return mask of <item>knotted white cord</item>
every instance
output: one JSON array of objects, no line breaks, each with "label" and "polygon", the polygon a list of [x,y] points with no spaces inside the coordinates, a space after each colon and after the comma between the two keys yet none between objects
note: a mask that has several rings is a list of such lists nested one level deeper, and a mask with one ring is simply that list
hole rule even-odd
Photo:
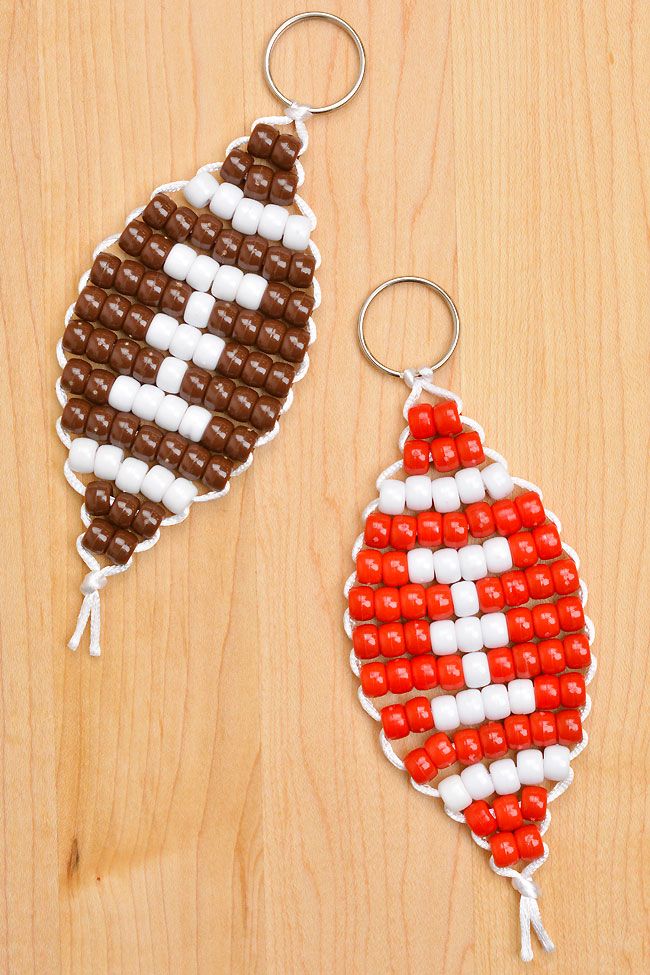
[{"label": "knotted white cord", "polygon": [[[492,856],[489,862],[492,870],[499,875],[509,878],[513,887],[520,895],[519,913],[522,961],[529,961],[533,958],[531,928],[535,933],[543,949],[549,952],[554,950],[554,944],[542,923],[538,900],[541,891],[531,877],[548,860],[549,848],[545,842],[543,855],[532,861],[519,871],[509,867],[497,867]],[[406,369],[401,376],[411,391],[404,404],[403,415],[408,420],[408,410],[418,402],[424,392],[444,400],[452,400],[462,413],[462,400],[458,395],[431,382],[434,370],[424,367],[417,370]],[[385,756],[396,768],[406,771],[405,766],[382,729],[379,734],[380,745]],[[546,798],[548,805],[564,793],[573,782],[574,772],[570,765],[567,776],[553,787]],[[359,686],[358,696],[363,709],[376,721],[381,722],[381,714]],[[404,467],[401,458],[381,472],[376,481],[378,492],[382,483]],[[418,783],[411,777],[410,782],[415,790],[428,797],[439,798],[439,792],[434,786]],[[583,728],[583,739],[570,750],[570,761],[578,757],[588,744],[588,733]],[[514,483],[523,489],[535,491],[542,499],[542,491],[532,482],[513,476]],[[482,441],[484,437],[483,427],[472,419],[463,416],[462,421],[465,426],[478,432]],[[580,560],[574,548],[562,541],[562,548],[579,570]],[[352,640],[354,625],[347,606],[344,615],[344,628],[348,637]],[[592,620],[585,614],[585,628],[591,648],[595,636],[595,628]],[[590,684],[596,672],[597,658],[592,654],[591,663],[585,675],[585,685]],[[355,569],[345,582],[344,593],[346,600],[350,590],[358,581]],[[509,468],[501,454],[484,446],[485,455]],[[355,676],[359,677],[361,662],[351,649],[350,666]],[[464,814],[455,812],[444,806],[445,813],[457,823],[467,823]],[[588,591],[585,581],[579,579],[579,596],[584,607],[587,603]],[[353,562],[364,544],[364,537],[362,532],[355,541],[352,552]],[[483,849],[490,850],[490,842],[470,831],[473,841]],[[583,722],[591,711],[591,698],[587,694],[585,704],[579,709]],[[539,829],[543,836],[548,829],[552,819],[549,807]],[[363,520],[378,507],[379,498],[375,498],[364,508]],[[401,453],[409,434],[408,425],[400,434],[398,442]],[[546,510],[547,517],[561,530],[560,520],[553,512]]]},{"label": "knotted white cord", "polygon": [[[77,551],[90,570],[80,585],[83,598],[74,632],[68,644],[71,650],[76,650],[87,625],[90,624],[90,655],[99,657],[101,620],[100,593],[111,576],[127,571],[133,562],[133,556],[123,566],[112,565],[101,568],[94,555],[81,545],[82,534],[76,540]],[[307,107],[293,103],[287,110],[286,116],[266,117],[255,120],[252,129],[260,122],[282,125],[293,124],[301,144],[298,156],[302,155],[308,146],[308,133],[305,123],[312,114]],[[246,461],[234,469],[224,489],[198,494],[192,503],[201,503],[225,497],[230,492],[232,479],[242,475],[252,465],[254,453],[251,453]],[[280,416],[286,414],[294,403],[294,385],[304,378],[309,368],[310,358],[308,352],[296,371],[293,384],[280,410]],[[71,487],[81,496],[85,496],[85,485],[65,460],[63,473]],[[305,200],[296,194],[295,203],[300,213],[308,219],[312,233],[317,224],[316,216]],[[160,193],[172,193],[183,189],[188,180],[180,180],[162,184],[152,191],[151,198]],[[273,441],[279,432],[279,417],[272,429],[257,439],[254,451]],[[121,234],[116,233],[104,238],[93,250],[93,259],[118,241]],[[137,544],[133,554],[143,552],[153,547],[160,538],[160,528],[152,537]],[[180,524],[189,515],[189,507],[179,514],[161,520],[161,528]],[[70,449],[72,438],[63,428],[59,416],[55,426],[58,437],[66,449]],[[69,399],[58,376],[55,386],[56,398],[63,409]],[[314,301],[313,312],[321,305],[321,288],[315,275],[312,282]],[[60,338],[56,347],[57,361],[61,369],[65,368],[67,357]],[[314,321],[310,316],[307,326],[309,347],[316,341],[317,333]],[[314,258],[316,271],[321,265],[320,251],[311,238],[308,246]],[[304,170],[300,161],[296,159],[297,187],[304,183]],[[125,225],[140,216],[145,207],[140,205],[126,217]],[[91,268],[81,275],[77,289],[81,292],[88,282]],[[221,161],[203,165],[199,171],[213,172],[221,167]],[[236,146],[248,141],[249,136],[241,136],[229,144],[227,154]],[[75,302],[67,308],[64,318],[65,326],[73,318]],[[89,519],[84,505],[81,506],[81,520],[87,527]]]}]

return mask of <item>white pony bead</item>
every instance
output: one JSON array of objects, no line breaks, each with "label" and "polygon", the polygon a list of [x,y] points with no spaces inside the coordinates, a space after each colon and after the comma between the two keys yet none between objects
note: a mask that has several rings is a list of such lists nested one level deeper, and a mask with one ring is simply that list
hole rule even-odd
[{"label": "white pony bead", "polygon": [[509,758],[503,758],[491,763],[489,767],[489,773],[492,779],[495,791],[500,795],[507,795],[516,793],[520,787],[520,783],[514,761]]},{"label": "white pony bead", "polygon": [[480,619],[484,645],[489,649],[497,648],[507,646],[509,642],[506,614],[499,612],[494,613],[484,614]]},{"label": "white pony bead", "polygon": [[481,692],[485,713],[485,717],[489,720],[500,720],[510,716],[510,707],[508,694],[506,686],[502,684],[490,684],[483,688]]},{"label": "white pony bead", "polygon": [[233,266],[226,265],[222,265],[216,273],[211,289],[212,295],[217,299],[230,301],[234,301],[239,287],[243,278],[243,271]]},{"label": "white pony bead", "polygon": [[157,411],[163,399],[165,394],[163,390],[154,385],[148,384],[142,384],[136,395],[132,405],[131,411],[139,418],[150,422],[154,420]]},{"label": "white pony bead", "polygon": [[99,446],[95,454],[94,463],[94,473],[96,477],[106,480],[114,481],[124,457],[124,451],[116,446],[108,444],[104,444]]},{"label": "white pony bead", "polygon": [[145,341],[152,347],[162,351],[167,351],[178,325],[175,319],[169,315],[162,313],[156,313],[153,318],[149,326],[145,336]]},{"label": "white pony bead", "polygon": [[488,572],[500,574],[511,569],[513,564],[511,551],[506,537],[494,537],[488,539],[483,542],[483,550]]},{"label": "white pony bead", "polygon": [[554,781],[562,781],[568,776],[570,769],[570,752],[568,747],[557,744],[545,747],[543,762],[545,778]]},{"label": "white pony bead", "polygon": [[406,507],[413,511],[417,512],[431,509],[432,505],[431,484],[430,478],[425,475],[412,475],[405,478],[406,502]]},{"label": "white pony bead", "polygon": [[216,302],[215,297],[207,293],[194,291],[190,296],[185,306],[184,313],[184,319],[186,323],[200,329],[204,329],[207,325],[212,311]]},{"label": "white pony bead", "polygon": [[237,291],[236,298],[237,303],[242,307],[249,310],[258,310],[267,287],[267,280],[258,274],[250,273],[246,273],[241,281]]},{"label": "white pony bead", "polygon": [[471,544],[463,547],[458,551],[461,573],[464,579],[474,581],[484,578],[487,574],[487,567],[482,545],[476,544]]},{"label": "white pony bead", "polygon": [[468,726],[480,724],[485,720],[485,713],[481,694],[479,690],[474,688],[460,691],[456,694],[456,702],[460,723]]},{"label": "white pony bead", "polygon": [[461,577],[460,565],[458,553],[455,549],[448,549],[439,549],[433,553],[435,573],[437,581],[442,584],[451,584],[460,581]]},{"label": "white pony bead", "polygon": [[511,713],[517,715],[531,714],[536,710],[534,687],[532,680],[523,678],[511,680],[507,686]]},{"label": "white pony bead", "polygon": [[195,251],[187,245],[182,243],[175,243],[171,249],[163,265],[163,269],[164,273],[177,280],[184,281],[197,256]]},{"label": "white pony bead", "polygon": [[430,549],[420,548],[415,548],[407,553],[407,561],[409,580],[413,583],[417,583],[424,584],[433,582],[435,577],[433,553]]},{"label": "white pony bead", "polygon": [[510,475],[504,466],[500,462],[495,462],[484,468],[481,473],[487,492],[493,500],[499,500],[508,497],[512,492],[514,488],[514,483]]},{"label": "white pony bead", "polygon": [[457,646],[456,633],[453,620],[432,621],[429,628],[433,652],[439,656],[454,654],[457,650]]},{"label": "white pony bead", "polygon": [[162,503],[174,514],[179,514],[185,510],[191,503],[197,495],[198,490],[195,484],[183,477],[177,477],[166,491],[162,499]]},{"label": "white pony bead", "polygon": [[488,659],[486,653],[481,651],[467,653],[462,659],[463,672],[466,684],[468,688],[481,688],[487,686],[491,681]]},{"label": "white pony bead", "polygon": [[180,324],[174,334],[169,347],[169,352],[176,358],[185,361],[191,360],[202,334],[201,330],[193,326],[186,324]]},{"label": "white pony bead", "polygon": [[192,360],[195,365],[210,371],[215,369],[218,363],[225,346],[225,340],[219,337],[211,334],[204,334],[201,337],[193,353]]},{"label": "white pony bead", "polygon": [[224,182],[219,185],[210,202],[210,211],[218,217],[228,220],[231,220],[237,206],[243,197],[243,191],[238,187],[230,183]]},{"label": "white pony bead", "polygon": [[442,477],[431,480],[431,491],[433,506],[438,513],[448,513],[459,509],[460,505],[460,499],[454,477]]},{"label": "white pony bead", "polygon": [[525,749],[517,753],[516,762],[517,772],[519,780],[522,786],[527,785],[540,785],[544,780],[544,770],[543,755],[541,751],[537,749]]},{"label": "white pony bead", "polygon": [[123,412],[130,412],[132,408],[136,395],[140,388],[140,383],[131,376],[123,375],[119,375],[115,380],[109,393],[108,401],[109,405],[118,411]]},{"label": "white pony bead", "polygon": [[188,408],[187,402],[175,395],[166,395],[159,408],[156,413],[155,420],[156,424],[166,431],[177,432],[182,418]]},{"label": "white pony bead", "polygon": [[481,650],[484,645],[481,624],[481,620],[476,617],[463,617],[455,621],[455,626],[458,649],[462,652],[473,652]]},{"label": "white pony bead", "polygon": [[459,774],[463,784],[471,796],[473,800],[482,800],[486,799],[494,793],[494,786],[488,769],[482,764],[478,763],[467,767]]},{"label": "white pony bead", "polygon": [[471,804],[472,798],[461,778],[459,774],[453,774],[440,781],[437,786],[439,794],[446,808],[453,812],[461,812]]},{"label": "white pony bead", "polygon": [[392,479],[388,479],[383,481],[380,487],[378,509],[383,513],[394,515],[402,514],[405,506],[405,485],[403,481]]},{"label": "white pony bead", "polygon": [[179,392],[188,364],[184,361],[173,356],[169,356],[164,359],[159,368],[156,378],[156,385],[165,392],[176,394]]},{"label": "white pony bead", "polygon": [[201,440],[212,415],[207,409],[198,405],[190,405],[184,414],[180,422],[178,432],[183,436],[192,441],[197,443]]},{"label": "white pony bead", "polygon": [[207,292],[210,288],[220,265],[212,258],[204,254],[197,256],[186,276],[186,282],[195,290],[203,292]]},{"label": "white pony bead", "polygon": [[121,464],[114,482],[119,490],[134,494],[138,494],[148,470],[146,463],[133,457],[127,457]]},{"label": "white pony bead", "polygon": [[89,438],[80,437],[74,439],[69,450],[68,460],[70,468],[77,473],[88,474],[93,472],[95,456],[98,447],[97,443]]},{"label": "white pony bead", "polygon": [[263,237],[271,241],[280,241],[283,236],[289,215],[287,208],[274,204],[269,204],[264,207],[264,211],[261,217],[258,229],[258,233]]},{"label": "white pony bead", "polygon": [[478,593],[474,582],[470,581],[461,581],[451,585],[451,593],[454,610],[455,615],[459,617],[472,616],[479,612],[479,606]]},{"label": "white pony bead", "polygon": [[431,701],[431,707],[435,727],[439,731],[450,731],[459,727],[460,721],[456,700],[453,695],[437,695]]},{"label": "white pony bead", "polygon": [[287,220],[283,236],[283,245],[289,249],[301,251],[305,249],[309,243],[311,229],[310,222],[307,217],[295,214],[290,214]]},{"label": "white pony bead", "polygon": [[219,184],[215,178],[208,172],[203,171],[196,174],[192,179],[188,181],[183,189],[183,193],[188,203],[193,207],[199,209],[205,207],[209,202],[218,188]]},{"label": "white pony bead", "polygon": [[175,479],[173,472],[159,465],[154,465],[146,474],[140,490],[143,495],[154,502],[160,502],[166,491]]},{"label": "white pony bead", "polygon": [[245,235],[252,235],[257,232],[264,208],[264,204],[259,201],[244,197],[237,205],[232,218],[232,228]]},{"label": "white pony bead", "polygon": [[459,471],[455,474],[455,480],[460,499],[464,505],[478,502],[483,500],[485,496],[485,488],[481,474],[476,468],[466,468]]}]

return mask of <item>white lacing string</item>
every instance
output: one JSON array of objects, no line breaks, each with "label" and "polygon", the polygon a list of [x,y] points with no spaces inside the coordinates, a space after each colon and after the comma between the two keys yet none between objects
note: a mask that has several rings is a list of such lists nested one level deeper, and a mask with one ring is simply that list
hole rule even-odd
[{"label": "white lacing string", "polygon": [[[554,951],[554,944],[542,923],[538,900],[541,891],[531,877],[548,860],[549,848],[544,843],[544,854],[520,869],[497,867],[491,855],[490,868],[500,876],[508,877],[520,896],[521,959],[529,962],[533,958],[531,927],[545,951]],[[405,370],[402,377],[411,390],[404,404],[403,415],[407,419],[409,410],[426,393],[444,400],[452,400],[462,413],[462,399],[454,393],[430,382],[434,371],[425,367],[417,370]],[[380,747],[391,765],[405,772],[406,767],[382,729],[379,734]],[[570,765],[567,776],[556,784],[548,794],[547,801],[549,805],[565,792],[573,782],[574,772]],[[374,704],[364,693],[360,685],[358,695],[362,707],[375,721],[380,722],[382,717]],[[376,482],[378,492],[382,483],[404,467],[401,458],[380,472]],[[411,777],[410,782],[415,791],[432,798],[439,798],[439,792],[434,786],[418,783]],[[570,761],[578,757],[588,744],[588,733],[583,730],[583,739],[570,750]],[[535,491],[542,499],[542,492],[536,485],[521,478],[513,477],[515,484],[523,489]],[[355,625],[347,607],[344,614],[344,630],[351,641]],[[596,632],[593,621],[585,614],[585,628],[591,648]],[[475,420],[462,416],[463,425],[478,432],[483,441],[483,428]],[[596,672],[597,660],[592,653],[591,663],[585,675],[585,685],[590,684]],[[361,661],[357,658],[352,647],[350,655],[350,666],[356,677],[360,676]],[[562,549],[574,562],[579,570],[580,558],[571,546],[562,541]],[[358,581],[355,569],[345,582],[344,593],[346,600],[350,590]],[[364,537],[362,532],[356,539],[352,551],[353,563],[364,544]],[[588,589],[584,580],[579,579],[579,596],[584,607],[587,603]],[[465,816],[444,806],[445,813],[457,823],[466,823]],[[587,694],[585,704],[579,709],[583,723],[591,711],[591,698]],[[483,849],[490,850],[490,842],[470,831],[473,841]],[[486,456],[499,461],[508,469],[507,461],[495,451],[484,447]],[[539,828],[543,836],[551,823],[551,812],[548,807],[545,817]],[[378,496],[365,507],[362,520],[378,507]],[[409,434],[408,425],[399,436],[399,448],[401,453]],[[561,531],[560,519],[548,509],[546,515]]]},{"label": "white lacing string", "polygon": [[[90,623],[90,652],[94,657],[100,654],[100,593],[110,577],[126,571],[132,565],[133,557],[124,565],[100,567],[93,554],[81,546],[82,534],[77,539],[77,551],[90,570],[81,584],[83,599],[74,633],[67,646],[76,651],[86,626]],[[226,496],[230,492],[232,479],[242,475],[252,464],[254,455],[259,448],[273,441],[279,432],[280,417],[288,412],[294,401],[294,385],[303,379],[309,369],[310,358],[308,352],[296,371],[292,386],[280,410],[280,414],[272,429],[257,439],[254,450],[245,462],[234,469],[223,490],[207,492],[197,495],[193,504],[217,500]],[[293,103],[287,110],[286,116],[260,118],[254,122],[252,128],[260,122],[283,125],[294,124],[301,146],[298,154],[302,156],[308,145],[308,135],[305,123],[311,114],[308,108]],[[72,470],[67,459],[64,464],[64,474],[71,487],[81,496],[85,496],[85,485]],[[316,216],[303,198],[296,194],[295,203],[299,211],[309,220],[311,233],[316,228]],[[188,180],[180,180],[162,184],[153,190],[151,198],[160,193],[172,193],[183,189]],[[104,238],[93,251],[93,259],[118,241],[121,234],[115,233]],[[161,537],[159,528],[152,537],[137,544],[133,554],[151,549]],[[160,527],[167,527],[181,523],[189,515],[189,506],[182,513],[162,519]],[[56,432],[64,447],[69,450],[73,438],[62,428],[60,416],[56,422]],[[55,390],[58,402],[63,409],[69,399],[58,377],[56,381]],[[321,305],[321,288],[315,275],[312,281],[314,303],[312,312]],[[60,338],[56,347],[57,361],[61,369],[65,368],[67,357]],[[316,341],[317,335],[315,322],[310,316],[307,326],[309,348]],[[321,265],[321,253],[311,238],[308,246],[314,258],[316,271]],[[126,218],[125,225],[140,216],[146,207],[142,206],[133,210]],[[304,181],[304,170],[299,159],[295,161],[299,188]],[[91,272],[89,268],[81,276],[78,286],[79,293],[87,285]],[[221,168],[222,162],[207,163],[199,171],[211,172]],[[75,302],[65,311],[64,322],[66,326],[73,317]],[[228,146],[227,153],[236,146],[248,141],[249,136],[241,136]],[[88,525],[88,517],[83,504],[81,510],[82,523]]]}]

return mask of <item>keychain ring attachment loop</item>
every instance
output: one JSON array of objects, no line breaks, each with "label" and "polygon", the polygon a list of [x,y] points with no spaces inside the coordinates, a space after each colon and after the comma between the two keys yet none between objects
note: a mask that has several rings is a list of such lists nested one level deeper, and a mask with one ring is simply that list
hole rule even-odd
[{"label": "keychain ring attachment loop", "polygon": [[297,101],[288,97],[279,89],[273,78],[270,65],[271,55],[276,43],[284,32],[301,21],[317,19],[325,20],[333,23],[347,33],[352,39],[357,50],[359,62],[359,69],[357,77],[351,89],[340,99],[324,106],[306,106],[311,114],[322,114],[330,112],[345,105],[356,93],[361,85],[365,74],[366,58],[364,46],[359,36],[352,26],[340,17],[328,12],[311,11],[298,14],[285,20],[274,32],[270,38],[266,48],[264,59],[264,70],[267,83],[277,98],[286,106],[294,105]]},{"label": "keychain ring attachment loop", "polygon": [[443,356],[429,367],[432,371],[436,371],[446,363],[453,353],[458,343],[460,332],[460,318],[456,307],[451,297],[441,286],[426,278],[415,276],[397,276],[377,286],[366,299],[360,311],[358,319],[358,339],[363,353],[370,362],[381,371],[398,378],[403,378],[404,372],[390,367],[381,362],[370,350],[365,337],[364,327],[365,315],[372,301],[384,290],[394,285],[402,283],[414,283],[421,284],[436,292],[446,305],[451,317],[453,330],[451,342]]}]

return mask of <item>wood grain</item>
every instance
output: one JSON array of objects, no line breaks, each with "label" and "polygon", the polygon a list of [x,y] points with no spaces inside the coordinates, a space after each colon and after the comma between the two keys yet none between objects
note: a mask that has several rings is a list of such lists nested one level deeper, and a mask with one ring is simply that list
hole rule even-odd
[{"label": "wood grain", "polygon": [[[541,485],[583,559],[600,660],[588,750],[578,763],[575,785],[554,810],[550,860],[541,873],[543,916],[559,948],[531,970],[641,973],[650,967],[648,866],[648,428],[648,7],[628,0],[541,3],[525,0],[328,4],[355,24],[367,44],[369,72],[361,93],[344,111],[311,121],[305,195],[319,216],[323,298],[312,368],[277,439],[223,503],[198,509],[104,592],[104,652],[99,661],[64,649],[79,606],[78,503],[62,477],[63,450],[55,437],[54,352],[65,309],[93,249],[158,182],[191,175],[261,114],[277,111],[260,71],[263,47],[275,25],[302,7],[289,2],[29,2],[0,4],[3,92],[1,275],[3,394],[0,422],[4,447],[0,693],[0,971],[9,975],[147,975],[229,973],[513,973],[519,971],[515,893],[489,871],[483,852],[384,762],[370,721],[359,710],[340,623],[350,547],[378,471],[395,457],[404,388],[363,363],[353,336],[357,308],[372,286],[395,273],[429,274],[458,297],[464,328],[458,352],[443,374],[516,471]],[[354,48],[326,25],[310,25],[284,40],[273,63],[282,86],[304,100],[337,96],[355,73]],[[419,364],[443,350],[445,314],[415,289],[383,296],[368,321],[373,348],[396,363]]]}]

